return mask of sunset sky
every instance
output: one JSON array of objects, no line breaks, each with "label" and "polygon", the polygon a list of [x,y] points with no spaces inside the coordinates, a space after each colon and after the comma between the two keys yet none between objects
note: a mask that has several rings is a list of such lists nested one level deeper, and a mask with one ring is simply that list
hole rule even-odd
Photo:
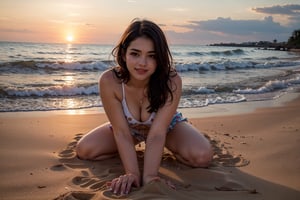
[{"label": "sunset sky", "polygon": [[80,43],[105,44],[115,44],[124,30],[133,18],[143,18],[152,20],[159,24],[165,32],[170,43],[173,44],[207,44],[221,42],[236,42],[259,41],[263,40],[272,41],[275,39],[278,41],[286,41],[294,29],[300,29],[300,0],[180,0],[0,0],[0,41],[44,42],[49,43],[63,43],[67,42]]}]

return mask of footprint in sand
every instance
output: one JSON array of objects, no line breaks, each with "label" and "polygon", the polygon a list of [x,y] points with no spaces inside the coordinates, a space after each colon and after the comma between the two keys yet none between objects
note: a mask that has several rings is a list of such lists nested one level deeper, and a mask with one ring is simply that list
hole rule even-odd
[{"label": "footprint in sand", "polygon": [[106,182],[108,181],[101,180],[95,177],[96,178],[81,176],[77,176],[72,179],[72,183],[79,186],[83,188],[89,189],[94,191],[97,190],[102,190],[107,188],[106,186]]},{"label": "footprint in sand", "polygon": [[230,152],[227,149],[224,144],[221,144],[221,142],[214,139],[212,139],[207,135],[205,135],[211,142],[212,145],[214,150],[213,163],[215,165],[221,165],[225,167],[242,167],[248,165],[249,165],[250,161],[246,159],[241,155],[234,155]]},{"label": "footprint in sand", "polygon": [[[59,196],[54,200],[79,200],[90,199],[88,200],[98,199],[99,195],[110,198],[113,194],[107,189],[107,182],[118,176],[122,173],[122,168],[120,158],[115,158],[113,160],[98,162],[80,160],[76,155],[76,145],[83,135],[81,133],[75,135],[73,139],[58,155],[59,163],[51,167],[51,170],[56,171],[61,171],[71,169],[78,171],[80,175],[74,177],[69,181],[75,188],[79,188],[84,191],[74,191],[68,192]],[[235,156],[230,152],[227,149],[220,141],[213,140],[206,135],[211,142],[215,153],[213,161],[214,165],[219,165],[227,167],[240,167],[248,165],[249,161],[245,159],[240,155]],[[162,164],[172,168],[181,169],[186,169],[177,162],[173,155],[166,153],[163,157]],[[220,187],[216,187],[215,190],[228,191],[245,191],[245,188],[231,187],[225,185]],[[139,161],[143,160],[143,152],[140,152],[138,159]],[[183,185],[179,184],[180,188],[184,189]]]},{"label": "footprint in sand", "polygon": [[[61,151],[58,155],[59,160],[62,166],[63,164],[64,168],[68,167],[74,169],[80,169],[87,168],[87,167],[84,163],[84,162],[77,158],[76,154],[76,150],[75,150],[77,143],[83,135],[84,134],[78,133],[80,134],[76,134],[72,141],[68,144],[66,148]],[[62,169],[63,167],[58,164],[50,168],[56,170]]]},{"label": "footprint in sand", "polygon": [[[81,133],[75,135],[73,139],[62,151],[58,153],[58,159],[60,163],[53,166],[50,169],[54,171],[63,171],[68,169],[72,169],[78,171],[81,175],[73,177],[70,181],[74,187],[79,187],[85,191],[74,191],[68,192],[59,196],[54,200],[89,200],[96,199],[97,193],[96,191],[100,190],[104,191],[107,189],[106,182],[114,178],[115,178],[112,172],[120,171],[119,163],[114,163],[116,164],[113,168],[109,169],[102,169],[100,166],[94,167],[98,164],[91,161],[80,160],[76,155],[76,147],[77,143],[83,135]],[[102,173],[95,173],[99,171],[98,170]],[[92,174],[98,174],[96,175]]]},{"label": "footprint in sand", "polygon": [[78,191],[76,192],[69,192],[59,196],[60,197],[58,197],[53,200],[89,200],[94,198],[96,194],[94,193],[84,192]]}]

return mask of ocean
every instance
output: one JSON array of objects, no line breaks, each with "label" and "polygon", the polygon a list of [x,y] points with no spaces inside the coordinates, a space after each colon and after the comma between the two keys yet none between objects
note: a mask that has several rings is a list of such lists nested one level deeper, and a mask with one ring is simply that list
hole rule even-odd
[{"label": "ocean", "polygon": [[[0,42],[0,112],[36,111],[67,110],[93,108],[101,108],[102,105],[98,90],[98,79],[102,72],[114,65],[111,53],[113,46],[109,45],[75,44],[52,44],[30,43]],[[260,101],[274,99],[286,93],[300,89],[300,55],[292,52],[265,50],[255,48],[179,45],[170,46],[175,66],[183,81],[183,91],[179,107],[183,108],[202,107],[214,104],[220,104],[237,103],[245,101]]]}]

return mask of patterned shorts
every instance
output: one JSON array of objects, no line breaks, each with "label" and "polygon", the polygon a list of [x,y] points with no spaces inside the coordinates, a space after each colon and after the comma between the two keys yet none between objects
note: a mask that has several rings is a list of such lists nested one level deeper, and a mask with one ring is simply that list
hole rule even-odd
[{"label": "patterned shorts", "polygon": [[[168,128],[168,132],[174,129],[175,125],[179,123],[184,121],[188,121],[186,117],[185,119],[180,112],[176,112],[174,115]],[[136,141],[142,142],[140,141],[145,141],[147,139],[147,135],[142,134],[139,130],[137,130],[130,128],[131,129],[131,133],[133,137],[136,137],[134,138],[138,140]],[[112,126],[110,123],[109,127],[113,130]]]},{"label": "patterned shorts", "polygon": [[173,130],[176,124],[183,121],[188,121],[186,117],[185,119],[182,115],[182,113],[178,112],[176,112],[176,113],[173,117],[168,129],[168,131],[169,131]]}]

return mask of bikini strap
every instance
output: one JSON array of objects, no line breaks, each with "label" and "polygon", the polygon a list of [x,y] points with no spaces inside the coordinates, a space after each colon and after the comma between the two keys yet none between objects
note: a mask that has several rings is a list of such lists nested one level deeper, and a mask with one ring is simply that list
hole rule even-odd
[{"label": "bikini strap", "polygon": [[122,98],[124,101],[125,97],[125,89],[123,81],[122,83]]}]

